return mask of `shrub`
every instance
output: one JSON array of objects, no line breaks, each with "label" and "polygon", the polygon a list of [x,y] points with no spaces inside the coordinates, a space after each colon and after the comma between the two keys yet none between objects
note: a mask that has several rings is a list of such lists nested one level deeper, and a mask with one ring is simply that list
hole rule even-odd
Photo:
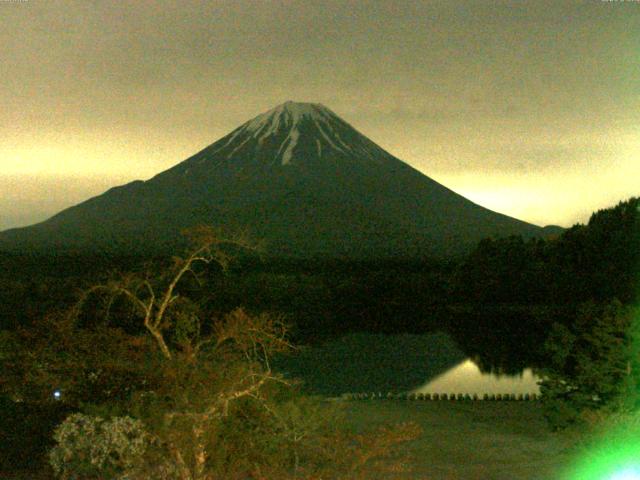
[{"label": "shrub", "polygon": [[128,417],[114,417],[108,420],[98,417],[77,413],[70,416],[55,429],[54,438],[57,444],[51,451],[49,457],[51,466],[58,477],[68,479],[90,477],[101,478],[107,475],[111,478],[126,478],[135,468],[140,466],[148,443],[148,436],[141,421]]},{"label": "shrub", "polygon": [[562,429],[582,422],[581,415],[583,411],[606,409],[610,411],[632,410],[638,407],[638,390],[640,367],[634,346],[640,339],[633,320],[634,312],[617,301],[604,305],[589,302],[581,305],[574,322],[569,325],[555,324],[545,345],[545,350],[549,359],[549,365],[542,372],[540,391],[547,419],[554,430]]}]

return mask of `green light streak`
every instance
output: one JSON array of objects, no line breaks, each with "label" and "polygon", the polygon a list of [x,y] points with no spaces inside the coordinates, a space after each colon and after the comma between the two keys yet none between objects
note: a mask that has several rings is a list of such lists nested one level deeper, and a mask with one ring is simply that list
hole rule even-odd
[{"label": "green light streak", "polygon": [[633,468],[626,469],[615,474],[608,479],[610,480],[640,480],[640,468],[636,467],[631,467]]},{"label": "green light streak", "polygon": [[[593,436],[574,463],[562,478],[564,480],[640,480],[640,410],[633,413],[621,414],[613,414],[604,430]],[[631,336],[629,374],[640,369],[640,310],[636,307],[632,312]],[[627,395],[632,398],[638,395],[636,391],[640,386],[637,382],[637,375],[632,375],[629,380]]]},{"label": "green light streak", "polygon": [[578,464],[568,472],[570,473],[564,477],[568,480],[640,480],[640,441],[636,440],[635,442],[619,445],[601,446],[581,457]]}]

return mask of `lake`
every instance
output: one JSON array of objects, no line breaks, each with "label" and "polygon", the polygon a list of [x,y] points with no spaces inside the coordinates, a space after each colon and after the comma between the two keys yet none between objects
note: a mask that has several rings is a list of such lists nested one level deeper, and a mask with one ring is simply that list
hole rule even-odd
[{"label": "lake", "polygon": [[306,392],[316,394],[334,396],[346,393],[381,392],[403,393],[407,392],[426,393],[513,394],[538,393],[537,378],[528,368],[519,376],[500,376],[493,374],[483,374],[448,334],[440,332],[419,335],[405,334],[384,335],[380,334],[358,333],[349,334],[309,347],[303,347],[293,355],[275,359],[274,368],[289,377],[301,379]]}]

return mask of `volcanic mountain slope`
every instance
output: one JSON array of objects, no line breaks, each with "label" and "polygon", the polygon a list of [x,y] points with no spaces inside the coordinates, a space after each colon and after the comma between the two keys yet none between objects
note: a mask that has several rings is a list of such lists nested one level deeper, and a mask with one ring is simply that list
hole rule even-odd
[{"label": "volcanic mountain slope", "polygon": [[195,155],[146,181],[137,181],[115,188],[61,212],[41,224],[0,232],[0,249],[59,249],[117,251],[148,251],[170,246],[179,238],[181,229],[198,224],[206,224],[234,230],[245,229],[254,238],[264,240],[267,253],[274,256],[356,258],[447,256],[464,252],[482,238],[518,234],[532,236],[545,235],[541,228],[486,209],[453,192],[394,157],[357,131],[327,108],[319,104],[286,102],[246,123]]}]

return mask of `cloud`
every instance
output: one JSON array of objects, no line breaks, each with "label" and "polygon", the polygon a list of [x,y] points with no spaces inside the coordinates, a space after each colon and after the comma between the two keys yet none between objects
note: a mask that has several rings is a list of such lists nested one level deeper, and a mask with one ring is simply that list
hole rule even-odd
[{"label": "cloud", "polygon": [[95,171],[150,176],[214,141],[244,121],[288,99],[322,102],[392,153],[430,175],[471,171],[484,174],[554,174],[594,177],[607,164],[626,165],[640,138],[634,126],[640,124],[640,77],[637,72],[640,8],[632,2],[573,2],[369,1],[248,1],[148,0],[98,1],[50,0],[43,2],[0,2],[0,43],[3,49],[0,125],[0,169],[25,174],[41,167],[51,173],[68,174]]}]

